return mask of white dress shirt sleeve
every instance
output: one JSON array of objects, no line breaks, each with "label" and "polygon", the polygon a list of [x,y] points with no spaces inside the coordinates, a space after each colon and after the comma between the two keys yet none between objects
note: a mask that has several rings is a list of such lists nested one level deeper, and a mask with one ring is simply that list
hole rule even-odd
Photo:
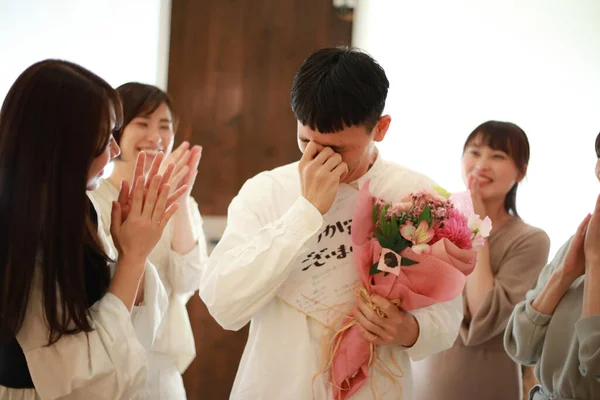
[{"label": "white dress shirt sleeve", "polygon": [[462,294],[450,301],[436,304],[412,311],[419,325],[419,337],[413,346],[405,350],[413,361],[417,361],[439,352],[447,349],[453,346],[457,338],[463,317]]},{"label": "white dress shirt sleeve", "polygon": [[240,193],[231,203],[228,210],[228,224],[223,236],[213,251],[208,262],[200,284],[200,295],[211,314],[222,327],[229,330],[239,330],[249,322],[254,315],[270,301],[291,273],[291,263],[305,243],[320,229],[323,219],[319,211],[303,197],[298,197],[287,211],[278,219],[262,226],[259,212],[273,206],[264,202],[264,198],[260,195],[265,189],[251,180],[245,184]]}]

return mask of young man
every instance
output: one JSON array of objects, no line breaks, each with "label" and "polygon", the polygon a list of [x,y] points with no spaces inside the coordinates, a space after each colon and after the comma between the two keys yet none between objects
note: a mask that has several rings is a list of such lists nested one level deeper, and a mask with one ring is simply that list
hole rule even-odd
[{"label": "young man", "polygon": [[[398,201],[406,194],[435,184],[427,177],[379,158],[375,143],[383,140],[392,121],[389,115],[382,115],[389,85],[385,72],[370,56],[355,50],[343,48],[326,48],[318,51],[305,60],[294,78],[291,96],[291,105],[298,121],[297,137],[302,156],[300,161],[261,173],[246,182],[229,207],[227,229],[210,257],[200,288],[200,294],[214,318],[226,329],[237,330],[251,322],[249,338],[231,394],[231,399],[332,399],[332,393],[327,374],[318,374],[324,362],[321,353],[323,337],[327,337],[326,319],[306,300],[313,296],[316,303],[334,305],[323,300],[340,299],[341,283],[357,274],[351,254],[350,220],[331,220],[330,215],[348,212],[351,219],[353,210],[343,206],[369,180],[371,193],[388,201]],[[392,380],[378,369],[372,369],[368,380],[351,399],[372,399],[374,389],[380,398],[412,399],[410,359],[418,360],[451,347],[457,336],[462,316],[462,302],[459,298],[407,313],[382,297],[373,296],[373,301],[389,315],[382,319],[364,303],[347,291],[354,306],[351,311],[365,339],[377,345],[377,355],[380,362],[403,377]],[[336,250],[332,252],[323,247],[326,240],[344,240],[327,246]]]}]

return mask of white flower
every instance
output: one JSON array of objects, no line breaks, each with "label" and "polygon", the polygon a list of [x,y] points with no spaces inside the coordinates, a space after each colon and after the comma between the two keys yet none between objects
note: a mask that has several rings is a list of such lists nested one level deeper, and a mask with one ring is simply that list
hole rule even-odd
[{"label": "white flower", "polygon": [[468,219],[468,225],[469,229],[473,232],[474,236],[480,236],[484,238],[488,237],[491,231],[492,227],[492,223],[489,217],[486,216],[485,219],[482,220],[478,214],[472,214]]}]

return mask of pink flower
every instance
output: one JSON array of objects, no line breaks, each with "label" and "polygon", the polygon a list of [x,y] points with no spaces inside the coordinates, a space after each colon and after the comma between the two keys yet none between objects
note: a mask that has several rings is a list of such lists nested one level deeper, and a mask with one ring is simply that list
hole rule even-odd
[{"label": "pink flower", "polygon": [[432,210],[432,215],[434,219],[439,220],[443,220],[446,216],[450,208],[443,207],[439,207]]},{"label": "pink flower", "polygon": [[402,213],[404,213],[408,211],[412,208],[413,204],[411,202],[407,201],[406,202],[392,203],[390,207],[388,209],[386,215],[389,218],[397,216]]},{"label": "pink flower", "polygon": [[442,196],[440,193],[435,190],[431,188],[426,188],[421,190],[421,192],[425,194],[429,197],[435,201],[439,202],[444,203],[447,201],[446,197]]},{"label": "pink flower", "polygon": [[468,225],[467,220],[461,212],[455,209],[450,209],[446,218],[441,226],[436,230],[435,235],[434,242],[436,242],[443,238],[447,239],[453,243],[458,247],[462,249],[472,249],[472,238],[473,234]]},{"label": "pink flower", "polygon": [[426,206],[430,209],[434,218],[439,219],[443,219],[445,215],[445,210],[452,207],[452,203],[437,192],[427,189],[423,189],[410,195],[410,201],[412,201],[414,205],[410,211],[410,215],[415,218],[418,218]]},{"label": "pink flower", "polygon": [[375,204],[379,208],[381,208],[385,206],[386,204],[386,202],[382,199],[378,198],[374,200]]},{"label": "pink flower", "polygon": [[416,229],[412,222],[408,221],[400,227],[400,232],[402,236],[413,244],[411,248],[414,252],[418,254],[425,253],[429,253],[430,249],[429,243],[434,236],[434,229],[429,228],[427,221],[422,221]]},{"label": "pink flower", "polygon": [[476,250],[484,245],[484,239],[489,236],[492,226],[491,220],[487,216],[482,220],[479,215],[475,214],[470,191],[467,190],[462,192],[454,193],[450,196],[450,200],[456,209],[460,211],[467,220],[467,224],[471,232],[472,249]]}]

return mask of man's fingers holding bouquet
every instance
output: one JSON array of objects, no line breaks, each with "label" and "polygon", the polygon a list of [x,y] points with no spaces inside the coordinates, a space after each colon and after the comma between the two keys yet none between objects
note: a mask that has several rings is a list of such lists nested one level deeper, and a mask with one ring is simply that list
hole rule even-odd
[{"label": "man's fingers holding bouquet", "polygon": [[[373,304],[367,304],[363,298],[359,297],[357,300],[357,308],[353,309],[355,318],[362,328],[376,336],[388,344],[393,340],[396,328],[393,320],[397,320],[402,317],[399,311],[392,303],[380,298],[377,305],[372,297]],[[369,335],[363,335],[369,341]],[[390,307],[385,302],[389,303]],[[394,318],[391,321],[390,317]],[[379,304],[383,306],[381,308]]]},{"label": "man's fingers holding bouquet", "polygon": [[358,297],[357,302],[358,307],[353,310],[353,314],[358,324],[364,338],[371,343],[382,345],[387,345],[394,344],[409,347],[413,345],[418,337],[419,329],[418,324],[413,315],[398,308],[394,303],[380,296],[375,295],[371,296],[372,305],[367,304],[364,299]]},{"label": "man's fingers holding bouquet", "polygon": [[352,312],[355,319],[362,335],[366,340],[372,343],[381,345],[388,344],[387,341],[391,340],[391,336],[380,326],[370,320],[362,311],[359,307],[353,309]]},{"label": "man's fingers holding bouquet", "polygon": [[375,334],[372,333],[367,330],[362,326],[358,325],[360,331],[362,336],[364,337],[364,339],[373,344],[378,345],[384,345],[388,344],[388,343]]}]

